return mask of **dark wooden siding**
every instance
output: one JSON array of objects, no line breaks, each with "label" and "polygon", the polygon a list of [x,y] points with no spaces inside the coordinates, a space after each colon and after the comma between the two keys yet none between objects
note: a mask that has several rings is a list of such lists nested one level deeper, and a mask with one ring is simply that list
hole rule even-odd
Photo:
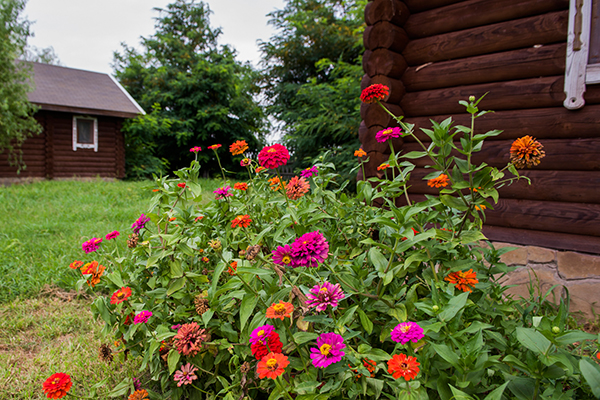
[{"label": "dark wooden siding", "polygon": [[[544,143],[547,156],[538,167],[522,172],[532,180],[532,186],[519,183],[501,190],[501,201],[487,215],[484,232],[493,240],[594,253],[600,253],[600,97],[600,85],[588,86],[583,110],[571,111],[562,108],[569,0],[430,0],[375,0],[368,3],[365,13],[366,20],[363,88],[376,82],[385,84],[391,88],[387,105],[396,115],[405,115],[405,121],[427,129],[431,126],[430,119],[440,121],[451,115],[458,124],[467,124],[468,117],[457,101],[489,92],[480,105],[480,109],[496,110],[476,120],[476,129],[481,132],[496,128],[504,131],[500,136],[489,139],[474,160],[499,167],[507,164],[511,141],[518,137],[532,135]],[[375,168],[389,156],[389,146],[375,142],[375,133],[396,123],[376,105],[362,105],[361,112],[363,119],[359,136],[372,161],[366,170],[367,176],[379,175]],[[435,192],[422,179],[426,174],[426,161],[418,161],[411,183],[412,198]],[[394,146],[405,151],[417,150],[417,144],[409,138],[394,141]],[[420,139],[427,141],[427,136],[419,134]]]},{"label": "dark wooden siding", "polygon": [[17,176],[17,168],[9,164],[6,152],[0,153],[0,178],[11,177],[9,178],[18,177],[24,178],[37,177],[45,177],[46,165],[45,151],[47,136],[46,138],[47,126],[46,115],[42,113],[37,113],[36,118],[44,130],[38,135],[32,136],[26,140],[22,147],[23,157],[23,161],[26,166]]}]

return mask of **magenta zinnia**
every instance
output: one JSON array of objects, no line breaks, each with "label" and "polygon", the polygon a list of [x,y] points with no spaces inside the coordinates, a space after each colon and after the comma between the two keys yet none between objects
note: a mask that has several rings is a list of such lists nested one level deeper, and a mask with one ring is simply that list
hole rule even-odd
[{"label": "magenta zinnia", "polygon": [[220,188],[212,192],[215,193],[215,198],[218,200],[222,199],[226,197],[230,197],[234,195],[231,193],[229,193],[229,190],[231,190],[231,187],[228,185],[225,186]]},{"label": "magenta zinnia", "polygon": [[308,267],[316,267],[328,257],[329,245],[324,236],[317,231],[304,234],[292,244],[291,254],[293,262],[293,267],[303,266]]},{"label": "magenta zinnia", "polygon": [[109,233],[105,236],[106,240],[111,240],[119,236],[121,234],[117,231],[114,231]]},{"label": "magenta zinnia", "polygon": [[151,219],[142,214],[141,215],[132,225],[132,228],[135,234],[139,233],[139,231],[145,227],[145,224]]},{"label": "magenta zinnia", "polygon": [[275,144],[273,145],[264,147],[260,152],[258,156],[258,160],[260,165],[266,168],[271,169],[275,169],[280,166],[285,165],[290,158],[289,152],[286,147],[280,144]]},{"label": "magenta zinnia", "polygon": [[302,171],[301,172],[301,176],[305,178],[309,178],[310,177],[315,176],[318,174],[318,170],[316,166],[312,166],[312,167],[306,169]]},{"label": "magenta zinnia", "polygon": [[183,384],[184,385],[192,384],[190,383],[198,378],[195,373],[198,369],[188,362],[188,363],[181,367],[182,368],[174,373],[174,379],[177,383],[178,388]]},{"label": "magenta zinnia", "polygon": [[312,354],[310,355],[313,365],[318,368],[324,368],[332,364],[340,361],[345,354],[342,350],[347,346],[343,342],[343,337],[334,333],[322,333],[317,340],[317,348],[310,348]]},{"label": "magenta zinnia", "polygon": [[286,266],[290,266],[294,267],[293,260],[291,256],[291,245],[286,245],[284,246],[279,246],[276,250],[272,251],[273,256],[272,261],[276,264]]},{"label": "magenta zinnia", "polygon": [[200,329],[200,326],[196,322],[184,324],[179,328],[175,337],[173,338],[175,347],[179,353],[188,356],[195,356],[200,350],[204,341],[207,341],[208,337],[205,329]]},{"label": "magenta zinnia", "polygon": [[201,147],[197,146],[190,148],[190,152],[197,153],[201,151]]},{"label": "magenta zinnia", "polygon": [[93,238],[83,243],[82,246],[83,251],[87,254],[88,253],[97,251],[102,240],[101,238]]},{"label": "magenta zinnia", "polygon": [[315,307],[318,312],[324,311],[329,305],[333,308],[337,307],[339,300],[343,299],[345,296],[339,284],[334,285],[328,282],[325,282],[321,285],[316,285],[311,289],[307,296],[309,300],[306,303],[310,308]]},{"label": "magenta zinnia", "polygon": [[286,193],[287,197],[292,200],[296,200],[304,196],[310,189],[310,185],[304,177],[299,178],[296,176],[291,178],[289,182],[285,185]]},{"label": "magenta zinnia", "polygon": [[152,315],[152,313],[153,312],[144,310],[137,314],[134,319],[134,324],[145,323],[147,322]]},{"label": "magenta zinnia", "polygon": [[392,330],[391,335],[392,340],[399,343],[403,345],[410,341],[416,343],[424,337],[424,333],[422,328],[418,324],[414,322],[403,322],[399,324]]},{"label": "magenta zinnia", "polygon": [[377,132],[376,136],[376,140],[381,143],[385,142],[390,139],[393,138],[397,138],[401,136],[401,129],[398,127],[389,127],[385,129],[378,132]]},{"label": "magenta zinnia", "polygon": [[252,331],[250,338],[250,343],[254,344],[259,342],[263,344],[266,344],[270,336],[271,332],[275,331],[274,330],[273,326],[268,325],[264,325],[258,327]]}]

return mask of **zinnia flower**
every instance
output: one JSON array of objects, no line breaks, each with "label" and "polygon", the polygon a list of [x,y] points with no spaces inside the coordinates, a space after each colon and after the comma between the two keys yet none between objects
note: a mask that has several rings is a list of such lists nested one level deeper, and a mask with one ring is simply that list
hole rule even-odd
[{"label": "zinnia flower", "polygon": [[237,270],[237,264],[239,264],[235,261],[231,262],[229,267],[228,268],[228,272],[231,276],[235,275],[235,274]]},{"label": "zinnia flower", "polygon": [[214,150],[215,151],[222,146],[220,145],[222,144],[213,144],[215,145],[208,146],[208,149]]},{"label": "zinnia flower", "polygon": [[389,127],[385,129],[378,132],[377,131],[376,138],[377,142],[382,143],[383,143],[392,138],[397,138],[401,136],[402,135],[401,130],[399,127]]},{"label": "zinnia flower", "polygon": [[148,323],[147,322],[152,315],[153,315],[151,311],[144,310],[137,314],[134,319],[134,324],[144,323]]},{"label": "zinnia flower", "polygon": [[291,245],[286,245],[284,246],[279,246],[276,250],[272,251],[273,256],[272,260],[275,264],[294,267],[293,262],[291,255]]},{"label": "zinnia flower", "polygon": [[281,182],[279,177],[275,176],[276,177],[270,178],[268,179],[270,183],[270,189],[274,191],[280,190],[282,187]]},{"label": "zinnia flower", "polygon": [[257,167],[255,171],[257,173],[261,172],[267,168],[261,166],[259,167]]},{"label": "zinnia flower", "polygon": [[311,353],[310,357],[314,366],[318,368],[324,368],[332,364],[340,361],[345,354],[342,350],[347,346],[343,342],[343,337],[334,333],[322,333],[317,340],[317,348],[311,348]]},{"label": "zinnia flower", "polygon": [[233,219],[231,223],[231,227],[234,228],[237,226],[245,228],[249,226],[252,221],[249,216],[250,215],[238,215],[237,217]]},{"label": "zinnia flower", "polygon": [[184,183],[179,183],[176,185],[180,188],[185,188],[186,186],[186,184]]},{"label": "zinnia flower", "polygon": [[322,263],[328,256],[329,245],[323,235],[318,231],[306,233],[296,240],[292,245],[291,255],[293,260],[293,267],[303,266],[308,267],[317,267],[319,263]]},{"label": "zinnia flower", "polygon": [[333,308],[337,307],[339,300],[343,299],[345,296],[339,284],[334,285],[329,282],[325,282],[321,285],[315,285],[309,292],[307,296],[308,298],[306,305],[311,308],[315,307],[318,312],[324,311],[329,305]]},{"label": "zinnia flower", "polygon": [[190,148],[190,152],[197,153],[201,151],[202,150],[201,147],[197,146]]},{"label": "zinnia flower", "polygon": [[87,275],[92,275],[87,282],[89,286],[93,287],[99,282],[102,275],[106,268],[103,265],[99,265],[97,261],[92,261],[92,262],[85,264],[81,269],[82,274]]},{"label": "zinnia flower", "polygon": [[43,384],[43,390],[47,396],[47,398],[54,399],[59,399],[65,397],[72,386],[72,383],[70,375],[63,373],[55,373],[48,378]]},{"label": "zinnia flower", "polygon": [[231,193],[229,193],[229,190],[231,190],[231,187],[228,185],[225,186],[220,188],[212,192],[215,193],[215,198],[218,200],[222,199],[226,197],[230,197],[234,195]]},{"label": "zinnia flower", "polygon": [[121,234],[117,231],[114,231],[109,233],[105,236],[106,240],[111,240],[119,236]]},{"label": "zinnia flower", "polygon": [[139,233],[139,231],[145,227],[145,224],[151,219],[142,214],[141,215],[132,225],[132,228],[135,234]]},{"label": "zinnia flower", "polygon": [[102,240],[101,238],[93,238],[83,243],[82,246],[83,251],[87,254],[88,253],[97,251]]},{"label": "zinnia flower", "polygon": [[84,263],[81,261],[77,261],[77,260],[73,262],[68,266],[72,269],[77,269],[83,265]]},{"label": "zinnia flower", "polygon": [[290,158],[289,152],[286,147],[280,144],[273,144],[275,145],[265,147],[259,152],[258,159],[260,165],[266,168],[272,169],[276,169],[280,166],[285,165]]},{"label": "zinnia flower", "polygon": [[267,309],[266,314],[266,318],[274,319],[277,318],[281,319],[283,321],[285,317],[291,318],[291,313],[293,312],[294,308],[292,304],[288,302],[279,301],[279,303],[274,303]]},{"label": "zinnia flower", "polygon": [[403,345],[410,341],[416,343],[424,337],[424,333],[422,328],[418,324],[414,322],[403,322],[399,324],[392,330],[391,335],[392,340],[399,343]]},{"label": "zinnia flower", "polygon": [[250,338],[250,343],[255,343],[260,342],[263,344],[265,344],[269,337],[270,333],[274,331],[274,330],[273,326],[269,325],[264,325],[258,327],[252,331]]},{"label": "zinnia flower", "polygon": [[283,345],[277,332],[271,331],[268,336],[264,343],[260,341],[251,344],[251,348],[252,354],[257,358],[255,359],[260,360],[270,352],[281,353],[282,351]]},{"label": "zinnia flower", "polygon": [[230,151],[232,155],[239,155],[244,153],[249,147],[246,141],[244,140],[237,140],[237,141],[230,145]]},{"label": "zinnia flower", "polygon": [[380,84],[373,84],[363,90],[360,96],[361,101],[365,103],[374,103],[379,100],[383,100],[387,96],[389,95],[389,89],[387,86]]},{"label": "zinnia flower", "polygon": [[377,167],[378,172],[379,171],[384,170],[390,167],[390,164],[386,163],[379,164],[381,165]]},{"label": "zinnia flower", "polygon": [[181,367],[182,368],[174,373],[174,379],[177,383],[178,388],[183,384],[184,385],[192,384],[191,383],[198,378],[195,373],[198,369],[188,362],[188,363]]},{"label": "zinnia flower", "polygon": [[517,139],[512,144],[510,150],[510,161],[516,168],[521,169],[526,167],[529,168],[538,165],[543,157],[545,157],[545,153],[543,149],[543,145],[534,138],[528,135]]},{"label": "zinnia flower", "polygon": [[132,295],[132,290],[128,287],[122,287],[112,294],[110,302],[112,304],[117,304],[121,303],[126,300]]},{"label": "zinnia flower", "polygon": [[445,174],[440,174],[438,177],[434,178],[428,180],[427,185],[431,187],[439,188],[448,186],[449,181],[449,177]]},{"label": "zinnia flower", "polygon": [[267,378],[274,379],[281,375],[289,364],[288,358],[284,355],[279,353],[274,353],[272,352],[267,355],[258,363],[257,367],[257,371],[260,379]]},{"label": "zinnia flower", "polygon": [[355,151],[354,154],[354,156],[361,157],[366,156],[367,154],[361,147],[360,149]]},{"label": "zinnia flower", "polygon": [[249,158],[245,158],[240,161],[240,166],[245,167],[249,166],[251,164],[251,160]]},{"label": "zinnia flower", "polygon": [[302,171],[301,172],[301,176],[305,178],[309,178],[310,177],[315,176],[318,174],[318,170],[316,166],[312,166],[312,167],[306,169]]},{"label": "zinnia flower", "polygon": [[289,182],[285,186],[286,190],[286,194],[289,199],[294,200],[298,199],[304,196],[310,189],[310,185],[307,180],[303,177],[299,178],[296,176],[291,178]]},{"label": "zinnia flower", "polygon": [[148,396],[148,392],[144,389],[138,389],[140,390],[135,390],[135,392],[131,394],[128,398],[128,400],[147,400],[149,395]]},{"label": "zinnia flower", "polygon": [[388,368],[388,373],[392,374],[395,380],[402,377],[407,381],[414,379],[419,372],[419,367],[420,363],[418,363],[416,357],[408,356],[404,354],[398,354],[400,355],[395,355],[387,362]]},{"label": "zinnia flower", "polygon": [[237,190],[246,191],[248,188],[248,184],[244,182],[238,182],[234,184],[234,189]]},{"label": "zinnia flower", "polygon": [[204,341],[207,341],[208,337],[205,329],[200,329],[200,326],[195,322],[191,323],[183,324],[179,329],[173,340],[174,345],[179,353],[185,356],[195,356],[200,350]]},{"label": "zinnia flower", "polygon": [[460,271],[454,272],[449,273],[444,279],[449,282],[455,285],[456,288],[465,292],[471,292],[474,285],[479,282],[476,277],[476,273],[471,269],[465,272]]}]

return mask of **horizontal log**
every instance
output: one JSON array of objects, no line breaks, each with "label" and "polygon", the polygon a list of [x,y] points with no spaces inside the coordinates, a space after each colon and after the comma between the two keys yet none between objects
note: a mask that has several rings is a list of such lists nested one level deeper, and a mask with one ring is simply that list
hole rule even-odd
[{"label": "horizontal log", "polygon": [[371,26],[367,26],[363,34],[363,39],[364,47],[369,50],[375,50],[381,48],[389,49],[398,53],[401,53],[409,42],[409,38],[404,29],[393,24],[392,23],[383,21]]},{"label": "horizontal log", "polygon": [[596,84],[597,85],[587,85],[586,90],[584,94],[585,104],[589,105],[596,104],[600,104],[600,86]]},{"label": "horizontal log", "polygon": [[459,113],[464,111],[464,107],[457,103],[461,100],[466,100],[472,95],[478,98],[488,93],[486,97],[480,103],[480,109],[488,109],[497,110],[554,107],[561,106],[565,97],[563,89],[564,83],[564,76],[552,76],[539,78],[465,86],[407,93],[403,98],[400,104],[406,116],[420,116],[444,114]]},{"label": "horizontal log", "polygon": [[415,66],[431,62],[435,62],[487,54],[510,50],[530,47],[540,44],[548,44],[566,41],[567,33],[568,11],[560,11],[551,13],[464,30],[410,41],[402,54],[409,66]]},{"label": "horizontal log", "polygon": [[[572,111],[562,107],[500,111],[486,114],[476,119],[475,126],[475,133],[483,133],[495,129],[504,130],[500,136],[488,139],[488,141],[500,139],[514,139],[527,135],[540,139],[583,138],[591,138],[600,137],[600,125],[597,120],[600,113],[600,105],[587,105],[580,109]],[[430,129],[432,125],[430,119],[440,123],[451,115],[435,115],[437,116],[405,118],[405,122],[415,124],[415,131],[420,140],[428,140],[426,135],[420,131],[420,128]],[[464,112],[452,116],[455,124],[470,126],[470,115]],[[405,142],[415,141],[410,137],[404,137]],[[480,109],[486,109],[484,101],[480,105]]]},{"label": "horizontal log", "polygon": [[378,49],[373,51],[367,50],[364,52],[363,59],[363,69],[369,76],[384,75],[392,78],[399,79],[406,69],[407,65],[402,55],[387,49]]},{"label": "horizontal log", "polygon": [[386,21],[398,26],[403,26],[408,19],[410,15],[408,8],[401,0],[374,0],[367,3],[364,14],[366,25],[374,25],[379,22]]},{"label": "horizontal log", "polygon": [[395,79],[382,75],[377,75],[373,77],[369,77],[366,73],[361,80],[361,90],[363,90],[367,87],[374,84],[383,84],[389,88],[389,93],[387,97],[382,100],[382,101],[393,104],[399,104],[402,98],[406,92],[404,85],[401,80]]},{"label": "horizontal log", "polygon": [[564,74],[565,66],[566,43],[559,43],[545,46],[533,47],[456,60],[433,63],[424,67],[409,67],[402,76],[402,80],[406,86],[407,90],[412,92],[439,88],[523,79],[545,76],[551,76]]},{"label": "horizontal log", "polygon": [[404,0],[404,2],[410,11],[412,13],[416,13],[424,11],[442,7],[456,3],[463,2],[465,0],[408,0]]},{"label": "horizontal log", "polygon": [[[555,171],[533,170],[524,170],[520,172],[532,180],[530,186],[525,179],[508,186],[501,187],[499,191],[501,200],[502,199],[549,201],[553,202],[574,203],[600,204],[600,196],[598,196],[598,187],[600,187],[600,171]],[[410,193],[438,195],[440,189],[429,187],[423,178],[434,170],[427,168],[417,168],[411,173],[410,186]],[[508,172],[505,177],[512,176]]]},{"label": "horizontal log", "polygon": [[[541,170],[548,171],[600,171],[600,136],[595,138],[581,139],[547,139],[541,140],[546,155],[540,164],[531,170],[537,171]],[[486,140],[481,151],[473,154],[473,164],[479,164],[483,162],[489,165],[500,168],[506,166],[510,158],[510,148],[513,140]],[[422,147],[417,143],[411,142],[399,147],[395,146],[396,149],[401,149],[404,154],[412,151],[422,151]],[[422,158],[411,160],[418,168],[433,164],[427,156]],[[458,152],[453,151],[452,156],[459,156]],[[424,142],[424,146],[429,146],[430,142]]]},{"label": "horizontal log", "polygon": [[404,27],[410,38],[422,38],[481,26],[533,16],[556,11],[569,10],[569,0],[523,0],[516,2],[512,0],[469,0],[411,15]]},{"label": "horizontal log", "polygon": [[[386,127],[391,126],[398,126],[394,119],[377,103],[368,104],[366,103],[362,103],[360,109],[361,116],[367,127],[378,125]],[[399,106],[387,103],[383,103],[390,112],[397,116],[404,114],[402,109]]]},{"label": "horizontal log", "polygon": [[538,246],[553,249],[574,251],[595,254],[600,254],[600,238],[592,236],[565,234],[535,230],[527,230],[493,226],[486,223],[483,227],[483,233],[490,241],[503,242],[514,244]]},{"label": "horizontal log", "polygon": [[[359,127],[359,140],[360,140],[362,149],[367,153],[372,152],[376,152],[388,155],[391,153],[389,143],[385,142],[381,143],[376,140],[376,133],[386,128],[382,126],[374,126],[368,129],[366,125],[363,120]],[[403,148],[404,143],[402,138],[395,138],[391,140],[394,148]]]},{"label": "horizontal log", "polygon": [[389,159],[389,155],[381,153],[374,151],[370,151],[372,152],[368,152],[368,157],[369,161],[364,164],[365,175],[369,178],[372,177],[384,178],[386,171],[378,171],[377,168],[383,163],[387,162]]}]

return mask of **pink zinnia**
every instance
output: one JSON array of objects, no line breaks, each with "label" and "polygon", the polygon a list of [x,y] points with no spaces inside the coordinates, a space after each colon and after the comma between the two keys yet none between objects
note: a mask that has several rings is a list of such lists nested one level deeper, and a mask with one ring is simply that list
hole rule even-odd
[{"label": "pink zinnia", "polygon": [[316,267],[328,257],[329,245],[323,235],[318,231],[306,233],[296,240],[292,245],[291,254],[294,266]]},{"label": "pink zinnia", "polygon": [[397,138],[401,136],[401,129],[398,127],[390,127],[385,129],[378,132],[377,131],[376,138],[377,142],[381,143],[385,142],[391,138]]},{"label": "pink zinnia", "polygon": [[317,348],[310,348],[312,354],[310,355],[313,365],[318,368],[324,368],[332,364],[340,361],[345,354],[342,350],[347,346],[343,342],[343,337],[334,333],[322,333],[317,340]]},{"label": "pink zinnia", "polygon": [[232,189],[231,188],[229,185],[227,185],[214,191],[212,192],[216,194],[215,198],[218,200],[223,199],[223,198],[233,196],[233,194],[228,191]]},{"label": "pink zinnia", "polygon": [[195,373],[198,369],[188,362],[188,363],[181,367],[182,368],[174,373],[174,379],[177,383],[178,388],[183,384],[184,385],[192,384],[190,383],[198,378]]},{"label": "pink zinnia", "polygon": [[201,147],[197,146],[193,147],[190,150],[190,152],[198,153],[199,152],[202,150]]},{"label": "pink zinnia", "polygon": [[251,164],[251,160],[249,158],[245,158],[240,161],[240,166],[245,167],[249,166]]},{"label": "pink zinnia", "polygon": [[279,246],[276,250],[272,251],[273,256],[272,261],[276,264],[286,266],[294,266],[292,257],[291,256],[291,245],[286,245],[284,246]]},{"label": "pink zinnia", "polygon": [[392,340],[399,343],[403,345],[410,341],[416,343],[425,336],[422,328],[418,324],[414,322],[403,322],[399,324],[392,330],[391,335]]},{"label": "pink zinnia", "polygon": [[271,169],[275,169],[280,166],[285,165],[290,158],[289,152],[286,147],[280,144],[273,144],[275,145],[265,147],[259,152],[258,159],[260,165],[267,168]]},{"label": "pink zinnia", "polygon": [[315,307],[318,312],[324,311],[329,305],[333,308],[337,307],[339,300],[343,299],[345,296],[339,284],[334,285],[328,282],[325,282],[321,285],[315,285],[309,292],[307,296],[309,300],[306,303],[310,308]]},{"label": "pink zinnia", "polygon": [[145,323],[147,322],[152,315],[152,313],[153,312],[144,310],[137,314],[134,319],[134,324]]},{"label": "pink zinnia", "polygon": [[87,254],[88,253],[97,251],[102,240],[101,238],[93,238],[83,243],[82,246],[83,251]]},{"label": "pink zinnia", "polygon": [[301,176],[305,178],[309,178],[310,177],[315,176],[318,174],[318,170],[316,166],[312,166],[312,167],[306,169],[302,171],[301,172]]},{"label": "pink zinnia", "polygon": [[114,231],[109,233],[105,236],[106,240],[110,240],[115,238],[119,236],[121,234],[117,231]]},{"label": "pink zinnia", "polygon": [[270,335],[274,330],[273,326],[268,325],[264,325],[258,327],[252,331],[250,338],[250,344],[260,343],[265,344],[268,342]]},{"label": "pink zinnia", "polygon": [[195,322],[181,325],[177,333],[173,339],[173,342],[178,352],[185,356],[194,356],[199,352],[202,347],[202,343],[210,339],[209,334],[207,334],[205,329],[201,329],[199,325]]},{"label": "pink zinnia", "polygon": [[145,224],[151,219],[142,214],[141,215],[132,225],[132,228],[135,234],[139,233],[139,231],[145,227]]}]

